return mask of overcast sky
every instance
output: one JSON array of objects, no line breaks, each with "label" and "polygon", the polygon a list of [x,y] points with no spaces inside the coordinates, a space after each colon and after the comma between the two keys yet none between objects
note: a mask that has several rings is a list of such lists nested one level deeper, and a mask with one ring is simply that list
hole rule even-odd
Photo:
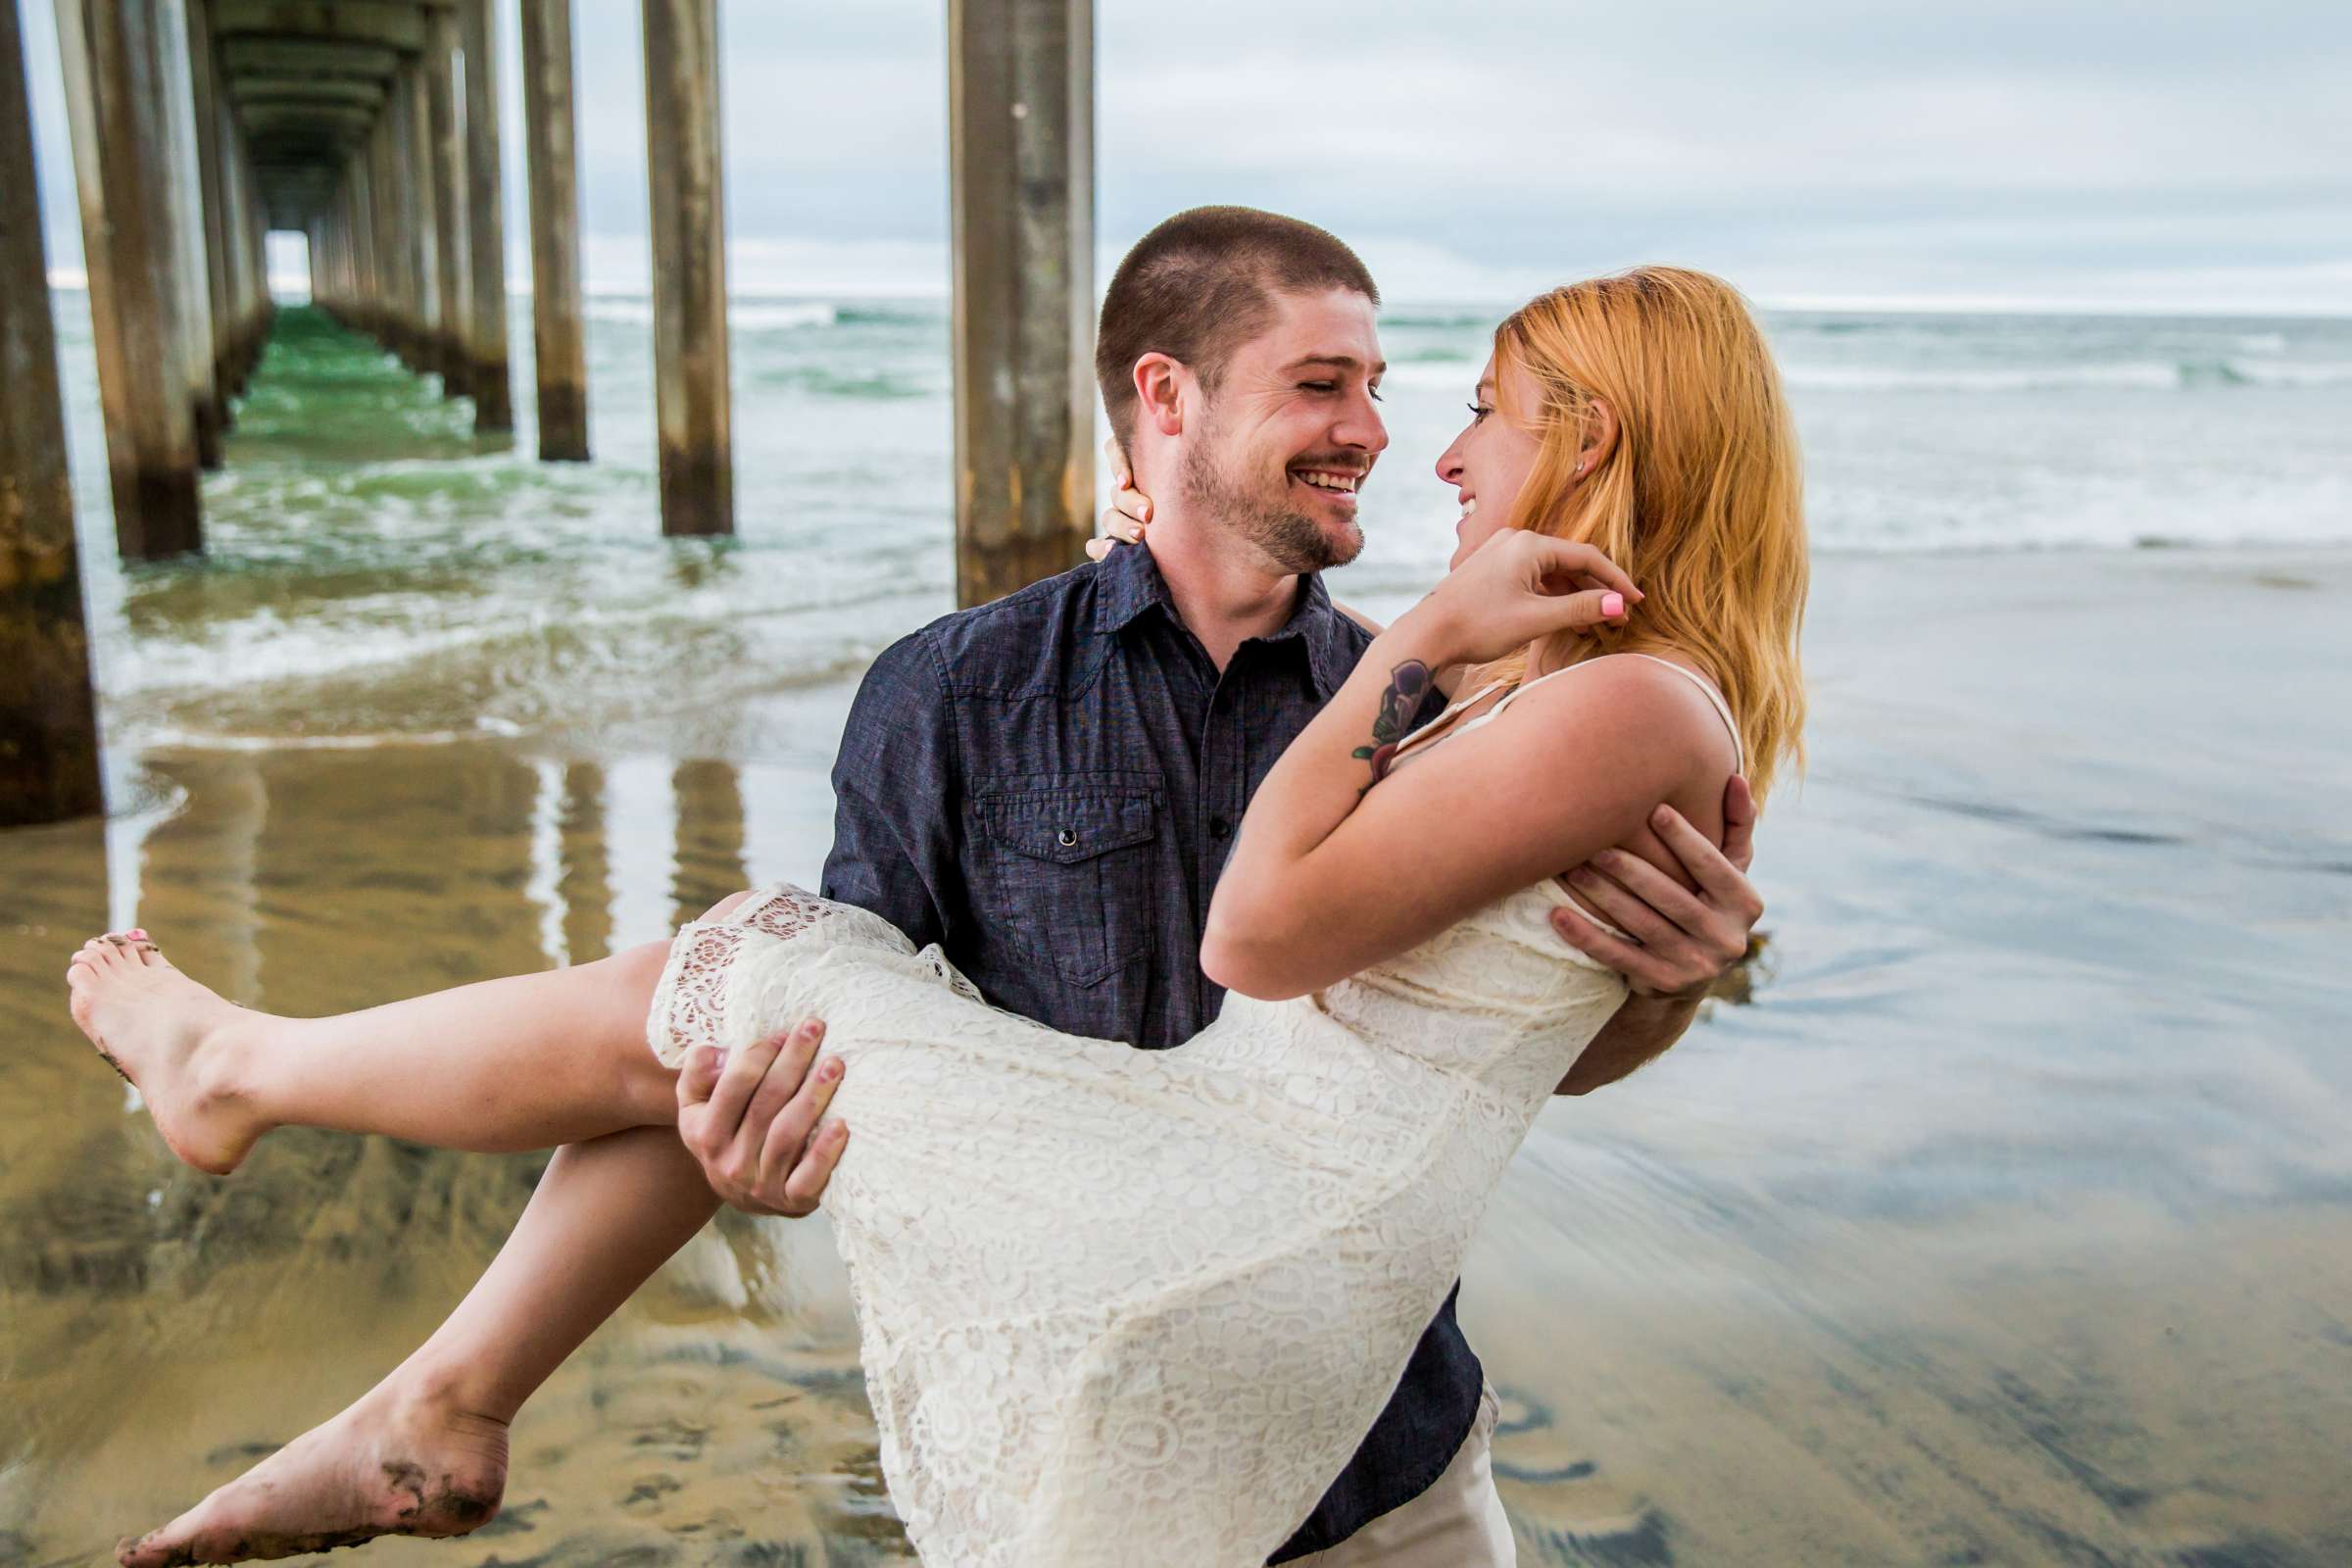
[{"label": "overcast sky", "polygon": [[[2352,5],[2345,0],[2244,0],[2231,6],[2132,0],[1787,0],[1774,4],[1572,4],[1531,0],[1378,0],[1311,5],[1271,0],[1101,0],[1098,10],[1098,231],[1107,260],[1161,215],[1201,201],[1250,202],[1315,220],[1359,245],[1392,299],[1492,299],[1639,261],[1674,262],[1720,271],[1767,302],[1929,300],[2352,312]],[[730,243],[736,292],[946,287],[945,0],[721,0]],[[577,0],[589,285],[624,289],[646,275],[642,96],[636,0]],[[49,0],[24,0],[52,265],[80,263]],[[508,81],[509,170],[518,170],[518,85]],[[509,78],[516,43],[511,5],[501,8]]]}]

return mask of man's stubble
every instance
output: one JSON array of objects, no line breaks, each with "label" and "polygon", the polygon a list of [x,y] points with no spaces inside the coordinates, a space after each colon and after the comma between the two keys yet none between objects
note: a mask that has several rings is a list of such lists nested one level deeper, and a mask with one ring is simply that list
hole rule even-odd
[{"label": "man's stubble", "polygon": [[[1358,556],[1364,543],[1360,528],[1350,525],[1338,540],[1308,516],[1287,504],[1286,500],[1230,475],[1218,462],[1213,429],[1186,451],[1178,478],[1190,506],[1255,547],[1285,572],[1307,573],[1347,564]],[[1281,481],[1286,488],[1289,481],[1286,468]]]}]

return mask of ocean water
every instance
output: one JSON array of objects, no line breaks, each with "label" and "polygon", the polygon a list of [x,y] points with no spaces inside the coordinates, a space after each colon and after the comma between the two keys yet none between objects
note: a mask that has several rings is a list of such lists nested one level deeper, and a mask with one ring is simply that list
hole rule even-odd
[{"label": "ocean water", "polygon": [[[515,385],[521,424],[512,444],[476,442],[466,411],[350,336],[294,314],[240,416],[232,464],[205,486],[211,548],[204,562],[121,567],[111,544],[85,296],[57,297],[88,583],[110,718],[131,736],[218,739],[505,733],[659,708],[686,690],[711,698],[839,676],[906,627],[952,607],[951,395],[947,314],[937,302],[741,299],[733,312],[738,536],[724,543],[663,543],[657,529],[648,302],[603,295],[589,307],[593,466],[544,466],[531,458],[528,299],[514,300]],[[1807,450],[1811,533],[1822,553],[1968,553],[2352,541],[2352,321],[1766,313]],[[1435,582],[1452,547],[1453,506],[1431,466],[1457,429],[1501,305],[1395,307],[1383,319],[1391,448],[1364,493],[1365,555],[1333,579],[1344,598],[1393,608]]]}]

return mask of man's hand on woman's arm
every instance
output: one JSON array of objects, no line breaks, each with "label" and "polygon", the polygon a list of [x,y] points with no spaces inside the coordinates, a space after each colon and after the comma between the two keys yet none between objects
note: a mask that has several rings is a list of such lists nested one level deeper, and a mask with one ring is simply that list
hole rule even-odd
[{"label": "man's hand on woman's arm", "polygon": [[1566,905],[1553,911],[1553,929],[1571,946],[1627,977],[1629,1000],[1586,1049],[1557,1092],[1581,1095],[1626,1075],[1674,1044],[1688,1028],[1709,987],[1742,959],[1764,905],[1744,874],[1751,863],[1755,806],[1745,780],[1736,774],[1727,785],[1724,803],[1725,840],[1720,850],[1670,807],[1659,807],[1650,826],[1697,886],[1695,894],[1636,857],[1608,851],[1569,876],[1580,895],[1628,937],[1619,937]]},{"label": "man's hand on woman's arm", "polygon": [[848,1139],[847,1127],[823,1115],[842,1075],[840,1057],[816,1057],[825,1031],[821,1020],[808,1020],[731,1055],[708,1047],[690,1052],[677,1083],[680,1139],[702,1165],[712,1191],[724,1201],[754,1214],[804,1217],[815,1210]]}]

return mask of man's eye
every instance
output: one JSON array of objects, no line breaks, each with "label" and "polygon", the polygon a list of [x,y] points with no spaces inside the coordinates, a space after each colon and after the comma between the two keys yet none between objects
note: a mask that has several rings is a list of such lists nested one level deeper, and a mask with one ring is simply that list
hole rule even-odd
[{"label": "man's eye", "polygon": [[1337,390],[1337,381],[1324,380],[1322,381],[1306,381],[1298,384],[1302,389],[1320,393],[1329,393]]},{"label": "man's eye", "polygon": [[1369,398],[1376,403],[1385,401],[1378,387],[1367,387]]}]

